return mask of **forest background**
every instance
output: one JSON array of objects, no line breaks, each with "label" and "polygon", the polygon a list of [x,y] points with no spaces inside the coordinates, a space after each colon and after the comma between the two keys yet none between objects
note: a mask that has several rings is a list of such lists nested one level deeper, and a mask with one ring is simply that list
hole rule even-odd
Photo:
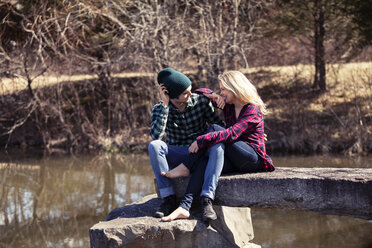
[{"label": "forest background", "polygon": [[188,75],[193,83],[193,88],[204,87],[218,89],[217,75],[226,70],[241,70],[255,84],[270,112],[265,118],[265,131],[268,136],[267,149],[271,152],[312,154],[317,153],[370,154],[372,150],[372,47],[371,0],[310,0],[306,1],[284,0],[223,0],[219,1],[173,0],[144,0],[130,1],[122,0],[94,1],[56,0],[32,1],[2,0],[0,4],[0,149],[19,147],[23,149],[40,148],[51,154],[57,151],[80,152],[124,152],[145,149],[150,139],[149,132],[151,108],[159,99],[156,77],[158,71],[166,67],[172,67]]}]

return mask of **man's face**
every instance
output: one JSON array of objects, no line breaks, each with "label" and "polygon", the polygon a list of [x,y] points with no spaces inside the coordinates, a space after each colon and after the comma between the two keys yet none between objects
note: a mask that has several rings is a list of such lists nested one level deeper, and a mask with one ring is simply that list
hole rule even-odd
[{"label": "man's face", "polygon": [[176,98],[172,100],[178,103],[187,103],[189,100],[192,93],[191,91],[192,87],[193,86],[189,86],[185,91],[180,94],[177,98]]}]

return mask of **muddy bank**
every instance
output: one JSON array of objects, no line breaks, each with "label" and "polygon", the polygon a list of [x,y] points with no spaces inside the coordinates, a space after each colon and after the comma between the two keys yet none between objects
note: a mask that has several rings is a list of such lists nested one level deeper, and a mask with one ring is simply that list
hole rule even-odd
[{"label": "muddy bank", "polygon": [[[59,149],[75,152],[103,151],[112,152],[145,151],[150,140],[149,131],[151,108],[158,98],[156,86],[152,75],[142,77],[111,78],[103,80],[98,78],[81,81],[59,83],[50,86],[33,89],[33,96],[27,89],[10,94],[0,95],[0,147],[5,148],[18,147],[25,148],[36,147],[48,150]],[[291,75],[284,80],[282,76],[290,73],[276,70],[260,69],[246,75],[257,85],[259,93],[267,104],[270,112],[265,118],[265,131],[268,135],[267,150],[271,153],[286,153],[309,154],[324,153],[367,154],[372,152],[372,108],[370,104],[372,96],[372,83],[368,81],[355,86],[358,90],[346,87],[341,88],[339,83],[329,84],[329,91],[321,94],[311,89],[309,81],[300,76]],[[193,85],[193,89],[206,85],[202,80],[198,80],[191,75],[192,82],[201,82]]]}]

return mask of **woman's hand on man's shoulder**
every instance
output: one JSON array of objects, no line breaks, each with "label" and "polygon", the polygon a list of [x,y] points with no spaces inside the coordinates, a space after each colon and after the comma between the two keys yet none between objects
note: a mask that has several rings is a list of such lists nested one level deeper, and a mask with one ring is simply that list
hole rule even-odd
[{"label": "woman's hand on man's shoulder", "polygon": [[223,97],[222,97],[214,92],[209,94],[207,93],[202,94],[211,100],[215,101],[216,104],[218,108],[223,109],[225,105],[225,101],[224,101]]}]

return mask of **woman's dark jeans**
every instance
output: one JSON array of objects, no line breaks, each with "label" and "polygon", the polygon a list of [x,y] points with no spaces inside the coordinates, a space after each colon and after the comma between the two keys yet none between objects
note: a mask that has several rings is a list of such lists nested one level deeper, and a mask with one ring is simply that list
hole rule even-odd
[{"label": "woman's dark jeans", "polygon": [[192,165],[192,168],[189,168],[191,175],[190,173],[190,178],[184,195],[181,201],[179,206],[189,211],[191,207],[194,198],[198,197],[201,192],[204,180],[204,174],[208,161],[208,157],[201,153],[197,155],[199,156],[192,156],[195,160]]},{"label": "woman's dark jeans", "polygon": [[[225,143],[225,162],[224,164],[223,173],[239,172],[244,173],[249,173],[263,171],[263,166],[264,166],[262,157],[259,156],[252,147],[243,141],[238,140],[231,143]],[[215,132],[216,131],[224,130],[224,128],[214,123],[212,126]]]},{"label": "woman's dark jeans", "polygon": [[[223,173],[238,172],[246,173],[263,171],[263,160],[255,151],[252,147],[243,141],[237,141],[230,143],[225,143],[225,161],[223,169]],[[188,155],[187,161],[184,162],[185,166],[189,168],[190,171],[194,170],[198,163],[196,163],[200,157],[204,156],[206,149],[200,149],[197,153]],[[223,130],[226,129],[216,124],[212,124],[208,131],[210,132]]]}]

